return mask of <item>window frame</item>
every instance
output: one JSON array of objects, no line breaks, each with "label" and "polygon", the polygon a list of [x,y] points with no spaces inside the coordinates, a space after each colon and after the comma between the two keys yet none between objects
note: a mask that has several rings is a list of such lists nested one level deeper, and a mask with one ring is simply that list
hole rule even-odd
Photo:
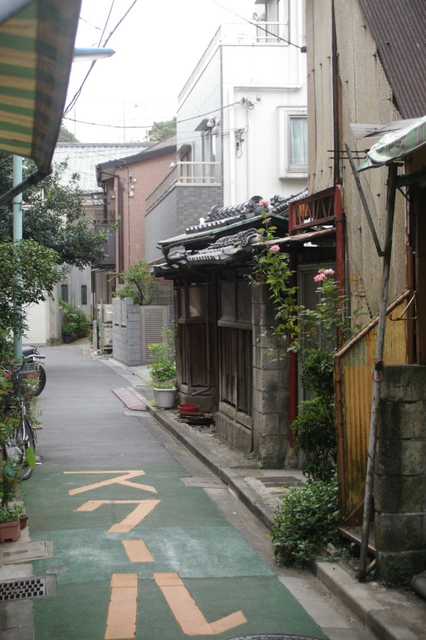
[{"label": "window frame", "polygon": [[278,109],[278,128],[279,160],[278,164],[279,170],[279,178],[302,178],[306,179],[308,176],[308,149],[306,153],[306,164],[295,165],[291,163],[291,119],[306,119],[306,142],[308,142],[307,137],[308,132],[307,113],[307,109],[302,107],[288,107],[280,106]]}]

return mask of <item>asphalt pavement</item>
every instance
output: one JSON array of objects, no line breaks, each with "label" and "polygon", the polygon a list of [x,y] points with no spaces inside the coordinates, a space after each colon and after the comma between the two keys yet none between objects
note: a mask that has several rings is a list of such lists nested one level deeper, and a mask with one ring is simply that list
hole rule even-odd
[{"label": "asphalt pavement", "polygon": [[[191,635],[202,638],[213,635],[222,640],[234,638],[279,638],[300,636],[336,640],[371,640],[375,638],[414,640],[426,637],[426,603],[410,591],[386,589],[375,582],[359,584],[343,561],[315,563],[316,578],[310,572],[274,567],[271,550],[265,542],[284,484],[295,484],[302,477],[298,470],[263,470],[255,460],[247,459],[217,436],[212,425],[191,425],[181,421],[177,413],[154,408],[146,367],[128,368],[111,358],[91,356],[88,342],[41,350],[46,354],[47,386],[40,399],[44,429],[39,433],[38,450],[42,462],[23,488],[29,523],[18,542],[0,545],[0,639],[5,640],[60,640],[116,638],[175,640]],[[8,584],[29,580],[30,596],[7,602],[2,595]]]}]

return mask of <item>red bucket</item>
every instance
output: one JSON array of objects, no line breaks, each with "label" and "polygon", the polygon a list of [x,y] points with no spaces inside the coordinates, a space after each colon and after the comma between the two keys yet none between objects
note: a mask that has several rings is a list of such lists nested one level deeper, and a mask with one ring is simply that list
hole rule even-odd
[{"label": "red bucket", "polygon": [[181,414],[184,413],[196,413],[200,410],[200,406],[196,404],[192,404],[188,403],[190,404],[182,404],[178,405],[178,409]]}]

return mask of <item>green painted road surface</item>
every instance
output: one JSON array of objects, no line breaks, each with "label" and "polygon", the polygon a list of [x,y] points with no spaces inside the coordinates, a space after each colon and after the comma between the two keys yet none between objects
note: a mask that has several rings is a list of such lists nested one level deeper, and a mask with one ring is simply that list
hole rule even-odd
[{"label": "green painted road surface", "polygon": [[[112,464],[109,471],[103,463],[101,470],[38,467],[24,489],[32,541],[53,541],[54,556],[33,562],[33,576],[56,575],[58,595],[34,599],[35,640],[98,640],[133,637],[142,640],[180,640],[187,637],[228,639],[255,634],[290,634],[325,639],[324,633],[277,578],[268,566],[221,513],[202,488],[186,485],[182,480],[189,475],[183,467],[176,465],[132,469],[146,473],[131,477]],[[132,543],[146,555],[135,557],[127,552]],[[117,577],[126,582],[124,587],[111,586]]]}]

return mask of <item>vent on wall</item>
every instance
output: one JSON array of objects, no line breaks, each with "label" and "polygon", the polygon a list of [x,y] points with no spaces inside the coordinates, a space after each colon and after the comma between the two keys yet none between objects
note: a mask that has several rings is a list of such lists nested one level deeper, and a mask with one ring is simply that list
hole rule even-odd
[{"label": "vent on wall", "polygon": [[142,364],[147,364],[153,361],[148,347],[149,343],[159,343],[163,341],[162,331],[164,327],[168,326],[169,312],[168,306],[143,306],[141,309],[141,344]]}]

